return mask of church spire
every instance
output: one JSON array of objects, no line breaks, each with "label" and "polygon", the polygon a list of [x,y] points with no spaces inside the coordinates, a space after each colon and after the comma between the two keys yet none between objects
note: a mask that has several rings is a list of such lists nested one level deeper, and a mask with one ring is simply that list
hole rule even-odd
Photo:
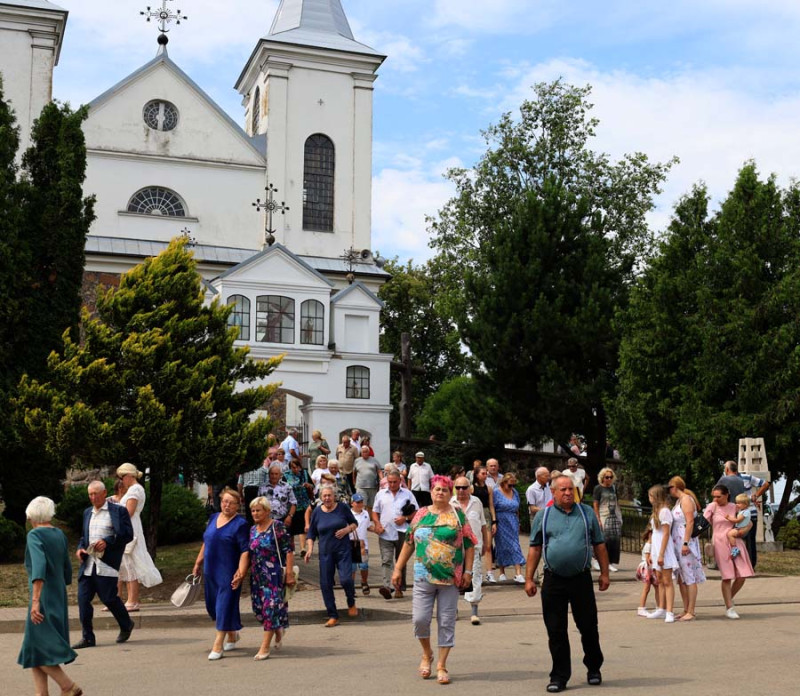
[{"label": "church spire", "polygon": [[373,54],[377,55],[376,51],[356,41],[351,29],[340,0],[282,0],[266,39],[270,40],[309,46]]}]

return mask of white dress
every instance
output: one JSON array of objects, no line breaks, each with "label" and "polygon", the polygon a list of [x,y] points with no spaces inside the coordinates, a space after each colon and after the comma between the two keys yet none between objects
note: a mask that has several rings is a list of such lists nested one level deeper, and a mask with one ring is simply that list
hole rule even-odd
[{"label": "white dress", "polygon": [[120,580],[125,582],[137,580],[145,587],[151,587],[161,583],[162,579],[149,554],[146,547],[141,519],[141,511],[144,506],[146,498],[145,489],[138,483],[134,483],[120,500],[119,504],[126,507],[128,500],[136,499],[136,507],[131,519],[134,535],[134,539],[126,547],[121,564],[119,574]]},{"label": "white dress", "polygon": [[[674,569],[678,568],[679,564],[675,554],[671,536],[671,530],[673,523],[673,516],[670,510],[666,507],[662,507],[659,513],[659,520],[660,524],[656,526],[651,519],[652,534],[651,541],[651,561],[653,569],[657,570]],[[664,536],[663,527],[664,524],[668,525],[666,550],[664,554],[664,562],[663,567],[658,564],[658,560]]]}]

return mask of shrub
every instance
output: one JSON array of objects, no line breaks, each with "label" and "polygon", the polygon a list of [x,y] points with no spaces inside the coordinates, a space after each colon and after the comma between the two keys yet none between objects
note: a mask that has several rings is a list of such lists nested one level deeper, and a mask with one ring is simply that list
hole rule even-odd
[{"label": "shrub", "polygon": [[0,562],[8,562],[16,559],[20,551],[24,545],[25,535],[25,530],[17,523],[0,515]]},{"label": "shrub", "polygon": [[784,548],[787,549],[800,549],[800,521],[793,519],[786,523],[786,525],[778,532],[777,540],[783,542]]},{"label": "shrub", "polygon": [[67,489],[62,499],[57,506],[56,511],[56,517],[71,530],[80,534],[82,530],[83,511],[89,506],[89,502],[87,490],[87,485],[77,485]]},{"label": "shrub", "polygon": [[[199,540],[202,536],[208,520],[204,505],[193,491],[177,484],[167,483],[163,488],[158,534],[159,545],[175,544]],[[147,484],[148,500],[145,505],[142,516],[143,520],[149,520],[149,484]]]}]

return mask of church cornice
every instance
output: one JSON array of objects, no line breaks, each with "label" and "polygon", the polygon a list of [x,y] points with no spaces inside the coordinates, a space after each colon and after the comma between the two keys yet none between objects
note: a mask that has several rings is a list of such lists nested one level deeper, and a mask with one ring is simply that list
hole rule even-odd
[{"label": "church cornice", "polygon": [[33,37],[36,47],[52,49],[54,53],[54,65],[58,65],[66,25],[68,17],[68,11],[48,2],[27,2],[20,0],[15,3],[0,3],[0,24],[3,28],[28,33]]},{"label": "church cornice", "polygon": [[259,164],[255,165],[224,160],[213,160],[197,158],[150,154],[132,151],[112,150],[97,148],[87,148],[87,154],[105,158],[154,163],[173,164],[188,166],[199,166],[220,169],[235,169],[251,171],[263,171],[265,165]]}]

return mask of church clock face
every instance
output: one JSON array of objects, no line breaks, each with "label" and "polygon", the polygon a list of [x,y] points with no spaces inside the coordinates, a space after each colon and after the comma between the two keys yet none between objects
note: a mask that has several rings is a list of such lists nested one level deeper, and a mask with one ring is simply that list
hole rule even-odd
[{"label": "church clock face", "polygon": [[178,111],[176,107],[169,102],[162,100],[151,100],[144,106],[143,113],[143,120],[148,127],[155,130],[164,131],[170,131],[176,128],[178,121]]}]

